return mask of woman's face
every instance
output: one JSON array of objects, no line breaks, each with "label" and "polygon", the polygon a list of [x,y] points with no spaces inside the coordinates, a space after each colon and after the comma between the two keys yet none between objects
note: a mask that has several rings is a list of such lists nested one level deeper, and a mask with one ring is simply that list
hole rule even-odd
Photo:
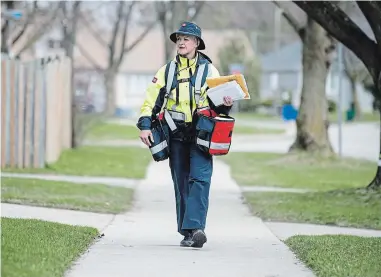
[{"label": "woman's face", "polygon": [[177,44],[176,42],[177,50],[178,54],[185,57],[189,57],[190,55],[194,55],[195,52],[198,45],[198,41],[196,37],[195,36],[185,35],[177,35]]}]

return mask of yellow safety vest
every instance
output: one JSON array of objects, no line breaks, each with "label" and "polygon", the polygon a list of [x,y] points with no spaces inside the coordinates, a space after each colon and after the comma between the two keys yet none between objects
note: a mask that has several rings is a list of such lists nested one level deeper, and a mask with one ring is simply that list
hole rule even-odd
[{"label": "yellow safety vest", "polygon": [[[191,84],[189,80],[195,73],[196,69],[197,61],[199,54],[193,59],[189,59],[178,56],[173,60],[177,63],[177,73],[176,75],[178,82],[177,88],[174,88],[169,95],[166,107],[169,110],[185,113],[185,122],[192,122],[192,116],[196,108],[195,94],[194,87],[192,87],[192,95],[190,95],[190,88]],[[150,117],[158,95],[161,88],[165,86],[165,75],[166,65],[164,65],[156,73],[151,83],[147,87],[145,99],[141,107],[140,117]],[[208,107],[209,105],[206,95],[207,82],[201,87],[201,95],[199,103],[199,107]],[[213,64],[210,63],[207,77],[219,77],[220,75],[218,71]],[[178,97],[178,103],[175,102]]]}]

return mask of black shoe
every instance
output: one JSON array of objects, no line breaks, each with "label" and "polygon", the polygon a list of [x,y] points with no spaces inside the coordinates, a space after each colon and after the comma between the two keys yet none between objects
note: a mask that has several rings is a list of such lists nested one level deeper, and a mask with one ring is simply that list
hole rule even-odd
[{"label": "black shoe", "polygon": [[185,247],[190,247],[192,243],[191,236],[191,234],[187,234],[189,235],[186,235],[182,241],[180,242],[180,246]]},{"label": "black shoe", "polygon": [[202,230],[198,229],[197,229],[192,232],[191,243],[191,245],[189,246],[196,248],[202,248],[205,243],[207,242],[207,238],[205,234]]}]

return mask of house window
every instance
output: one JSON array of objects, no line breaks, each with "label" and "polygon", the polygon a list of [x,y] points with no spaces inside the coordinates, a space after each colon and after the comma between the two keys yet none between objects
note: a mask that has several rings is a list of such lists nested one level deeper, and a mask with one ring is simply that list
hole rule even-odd
[{"label": "house window", "polygon": [[51,49],[63,48],[63,42],[60,40],[53,39],[49,39],[48,42],[48,47]]}]

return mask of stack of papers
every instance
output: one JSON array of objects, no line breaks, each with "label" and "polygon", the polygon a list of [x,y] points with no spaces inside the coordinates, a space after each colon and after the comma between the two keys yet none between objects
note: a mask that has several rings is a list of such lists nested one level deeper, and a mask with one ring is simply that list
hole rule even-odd
[{"label": "stack of papers", "polygon": [[234,74],[232,75],[224,76],[209,78],[206,79],[207,84],[209,88],[213,88],[229,82],[235,81],[239,84],[245,95],[244,99],[250,99],[250,95],[249,94],[248,89],[245,78],[244,77],[242,74]]},{"label": "stack of papers", "polygon": [[220,106],[224,104],[224,100],[223,99],[226,95],[231,97],[233,101],[241,100],[245,99],[246,95],[239,84],[235,81],[231,81],[219,85],[209,89],[207,92],[208,96],[215,106]]}]

